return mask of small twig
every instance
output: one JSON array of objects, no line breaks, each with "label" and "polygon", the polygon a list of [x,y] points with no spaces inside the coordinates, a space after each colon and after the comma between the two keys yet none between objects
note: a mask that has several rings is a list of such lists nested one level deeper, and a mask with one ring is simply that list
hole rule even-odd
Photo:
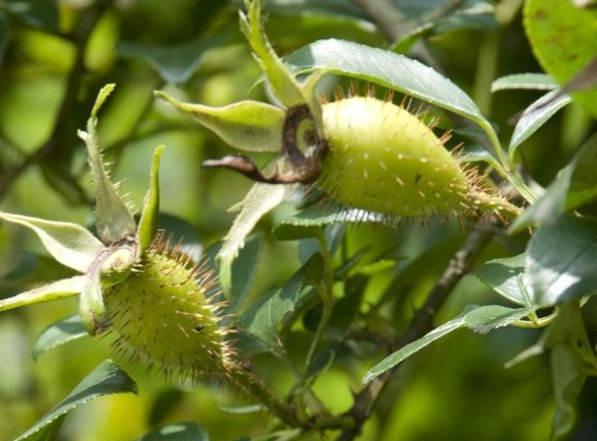
[{"label": "small twig", "polygon": [[[461,247],[449,262],[448,266],[431,291],[422,307],[417,310],[406,331],[395,340],[392,346],[393,351],[397,350],[421,337],[433,328],[433,319],[437,311],[443,304],[459,281],[470,271],[477,258],[483,249],[490,241],[495,233],[495,228],[499,221],[496,217],[480,219]],[[356,423],[354,428],[343,430],[336,441],[352,441],[358,436],[364,423],[370,416],[378,401],[381,394],[393,376],[398,366],[373,380],[356,395],[353,406],[347,413]]]}]

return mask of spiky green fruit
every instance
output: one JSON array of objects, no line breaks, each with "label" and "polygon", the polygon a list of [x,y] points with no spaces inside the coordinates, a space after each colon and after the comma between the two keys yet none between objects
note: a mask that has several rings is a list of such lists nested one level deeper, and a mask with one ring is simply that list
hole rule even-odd
[{"label": "spiky green fruit", "polygon": [[462,162],[453,154],[445,148],[444,144],[424,122],[404,108],[372,97],[351,97],[323,105],[323,119],[327,150],[321,165],[321,175],[315,184],[337,201],[348,206],[396,216],[420,216],[438,214],[460,213],[470,211],[479,206],[495,209],[514,209],[502,198],[481,191],[479,180],[473,172],[464,168]]},{"label": "spiky green fruit", "polygon": [[112,344],[117,356],[150,368],[154,367],[167,378],[174,376],[185,379],[195,380],[203,375],[225,375],[233,363],[231,350],[226,340],[227,328],[223,326],[217,305],[213,303],[209,290],[214,285],[209,272],[198,267],[185,255],[176,250],[170,252],[167,245],[159,237],[142,256],[136,267],[124,281],[106,288],[104,294],[106,308],[111,318],[111,331],[117,334]]}]

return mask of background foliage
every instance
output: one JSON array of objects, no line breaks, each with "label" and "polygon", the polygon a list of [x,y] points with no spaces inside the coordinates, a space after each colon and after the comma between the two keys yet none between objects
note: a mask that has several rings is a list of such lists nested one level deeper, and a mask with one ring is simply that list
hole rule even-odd
[{"label": "background foliage", "polygon": [[[250,97],[265,102],[269,98],[261,87],[254,87],[262,74],[237,26],[240,2],[219,0],[23,1],[0,0],[0,202],[2,210],[93,225],[85,150],[76,136],[76,128],[83,128],[99,86],[112,81],[119,87],[101,115],[100,136],[116,180],[121,180],[132,204],[140,208],[154,145],[167,144],[161,171],[162,226],[184,237],[187,244],[212,256],[235,218],[227,209],[245,196],[252,182],[231,172],[201,169],[201,161],[231,152],[219,139],[153,97],[154,88],[206,105],[223,105]],[[540,42],[546,31],[540,29],[524,34],[520,1],[442,0],[409,1],[271,0],[265,3],[268,34],[278,53],[287,54],[318,39],[337,38],[394,50],[427,63],[467,92],[495,127],[505,146],[514,132],[511,118],[578,70],[565,61],[567,48],[553,55]],[[359,440],[491,440],[548,439],[555,405],[548,356],[536,357],[506,370],[503,364],[539,339],[541,331],[506,327],[486,335],[465,331],[456,332],[409,359],[391,380]],[[334,414],[348,410],[366,372],[386,355],[388,342],[401,334],[473,226],[471,221],[403,222],[394,228],[374,223],[328,225],[324,234],[333,254],[338,279],[346,281],[345,301],[337,302],[324,342],[311,365],[313,390]],[[323,310],[316,300],[302,306],[300,285],[320,266],[317,239],[323,228],[305,221],[282,222],[296,212],[296,197],[262,218],[232,269],[234,306],[274,355],[265,352],[256,357],[257,369],[279,394],[286,394],[294,381],[291,366],[301,364]],[[289,439],[296,432],[287,431],[270,438],[258,437],[272,429],[272,419],[243,394],[215,383],[182,391],[132,370],[140,393],[104,396],[76,409],[63,425],[59,440],[134,440],[166,423],[198,422],[179,426],[179,439],[267,439]],[[44,327],[77,311],[74,302],[67,300],[0,314],[0,441],[15,439],[62,399],[110,353],[105,344],[84,337],[32,359],[31,350]],[[525,177],[550,191],[542,203],[563,206],[559,212],[582,205],[584,214],[596,214],[590,204],[592,155],[575,160],[587,168],[565,168],[594,129],[595,101],[586,96],[578,101],[566,97],[561,110],[530,136],[515,138],[509,149],[524,166]],[[0,297],[8,297],[40,283],[69,275],[67,270],[50,260],[32,236],[3,223],[0,227]],[[457,317],[468,304],[509,304],[472,274],[462,279],[434,319],[436,325]],[[544,209],[527,212],[517,235],[507,236],[501,226],[475,261],[480,262],[522,254],[531,236],[522,226],[543,217]],[[572,439],[597,438],[597,383],[589,377],[578,401],[578,420]],[[570,72],[551,71],[554,79],[542,77],[515,78],[526,86],[511,90],[514,80],[491,84],[496,79],[512,73],[542,73],[546,65],[562,63]],[[266,301],[281,322],[288,310],[301,310],[291,327],[266,322],[259,309]],[[582,311],[591,343],[597,328],[595,302],[590,298]],[[92,374],[101,379],[110,378],[112,366],[102,365]],[[549,248],[549,230],[531,246]],[[588,274],[595,266],[594,249],[585,256]],[[578,295],[589,294],[596,284],[589,278]],[[573,226],[569,236],[580,236],[584,226]],[[587,240],[594,238],[594,227],[588,227]],[[255,154],[261,164],[271,155]],[[540,290],[550,296],[548,285]]]}]

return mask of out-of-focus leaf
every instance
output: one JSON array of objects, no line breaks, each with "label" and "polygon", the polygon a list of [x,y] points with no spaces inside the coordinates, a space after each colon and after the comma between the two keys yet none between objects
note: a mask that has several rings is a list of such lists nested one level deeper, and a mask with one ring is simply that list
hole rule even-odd
[{"label": "out-of-focus leaf", "polygon": [[58,7],[57,2],[42,0],[7,0],[4,6],[8,12],[16,16],[21,20],[30,26],[46,30],[56,30],[58,27]]},{"label": "out-of-focus leaf", "polygon": [[[0,64],[2,64],[4,56],[5,51],[9,41],[10,35],[10,26],[9,19],[6,14],[0,11]],[[2,164],[2,161],[0,161],[0,164]]]},{"label": "out-of-focus leaf", "polygon": [[475,273],[480,280],[493,289],[499,294],[509,300],[517,304],[525,306],[529,306],[534,305],[535,301],[531,285],[525,272],[525,263],[526,255],[523,253],[516,256],[508,258],[496,259],[486,262],[477,269]]},{"label": "out-of-focus leaf", "polygon": [[548,306],[571,299],[576,299],[595,293],[597,289],[597,273],[594,266],[597,261],[597,223],[591,220],[569,216],[562,216],[555,223],[540,227],[532,237],[528,245],[526,255],[526,271],[539,305]]},{"label": "out-of-focus leaf", "polygon": [[144,203],[141,216],[137,230],[137,239],[139,246],[139,251],[142,253],[148,248],[155,234],[159,219],[160,200],[159,189],[159,174],[160,158],[165,146],[161,145],[154,150],[150,178],[149,189],[145,197]]},{"label": "out-of-focus leaf", "polygon": [[325,350],[318,352],[313,358],[305,373],[305,379],[310,379],[319,375],[325,372],[332,364],[334,360],[335,356],[335,352],[329,349],[325,349]]},{"label": "out-of-focus leaf", "polygon": [[136,225],[132,214],[124,200],[118,193],[105,168],[98,139],[98,121],[97,114],[106,100],[115,88],[115,84],[108,84],[102,88],[98,94],[87,123],[87,131],[78,130],[78,135],[85,143],[87,147],[89,163],[92,173],[96,203],[97,230],[100,238],[106,243],[112,243],[134,234],[136,229]]},{"label": "out-of-focus leaf", "polygon": [[571,102],[570,96],[565,94],[553,99],[559,93],[558,89],[549,92],[530,105],[522,114],[515,127],[508,149],[511,156],[513,156],[520,145],[525,141],[541,127],[559,110]]},{"label": "out-of-focus leaf", "polygon": [[544,90],[549,91],[558,88],[558,84],[549,75],[540,73],[522,73],[520,74],[513,74],[498,78],[491,84],[491,91],[495,92],[503,90],[521,89],[528,90]]},{"label": "out-of-focus leaf", "polygon": [[197,227],[187,221],[172,215],[165,213],[161,213],[159,217],[158,224],[159,228],[167,232],[173,243],[180,243],[183,252],[191,257],[195,263],[199,263],[200,260],[203,254],[203,249],[201,243],[201,238],[199,235]]},{"label": "out-of-focus leaf", "polygon": [[112,362],[108,360],[101,364],[92,372],[61,402],[40,419],[34,426],[18,437],[15,441],[24,441],[41,440],[40,436],[40,432],[50,430],[52,426],[58,423],[63,416],[78,407],[92,400],[106,395],[124,393],[137,393],[137,388],[135,383],[128,375]]},{"label": "out-of-focus leaf", "polygon": [[[593,8],[576,8],[571,0],[526,0],[524,11],[524,21],[525,29],[533,50],[537,58],[546,72],[562,85],[567,83],[587,66],[597,53],[597,40],[595,36],[595,23],[597,23],[597,10]],[[573,98],[595,116],[597,116],[597,90],[573,92]]]},{"label": "out-of-focus leaf", "polygon": [[147,46],[130,42],[123,42],[118,47],[118,52],[125,57],[138,57],[143,59],[166,81],[170,83],[180,84],[188,81],[191,77],[199,68],[207,51],[220,45],[229,39],[227,35],[220,34],[213,37],[208,37],[200,36],[189,41],[181,44],[166,47],[160,46]]},{"label": "out-of-focus leaf", "polygon": [[76,276],[74,277],[60,280],[22,293],[11,297],[0,300],[0,311],[8,310],[32,304],[44,302],[63,298],[75,295],[80,293],[85,285],[86,281],[86,276]]},{"label": "out-of-focus leaf", "polygon": [[152,427],[162,422],[174,409],[178,405],[183,401],[185,395],[183,391],[177,388],[168,388],[157,395],[153,403],[148,416],[148,424]]},{"label": "out-of-focus leaf", "polygon": [[155,429],[138,439],[138,441],[210,441],[207,433],[202,427],[195,423],[175,423],[162,426]]},{"label": "out-of-focus leaf", "polygon": [[45,329],[38,337],[33,348],[33,358],[36,359],[41,355],[58,347],[69,342],[88,336],[87,331],[79,315],[73,315],[54,323]]},{"label": "out-of-focus leaf", "polygon": [[419,339],[406,345],[402,348],[386,357],[366,373],[363,382],[368,383],[378,376],[391,369],[415,353],[437,340],[454,331],[463,327],[467,327],[475,331],[484,333],[497,328],[507,326],[513,322],[526,316],[533,310],[530,308],[518,308],[514,309],[496,305],[483,306],[477,307],[464,313],[458,317],[439,326],[428,333]]},{"label": "out-of-focus leaf", "polygon": [[47,250],[56,260],[64,265],[81,272],[86,272],[91,264],[99,253],[105,246],[87,230],[79,225],[71,223],[51,221],[27,216],[5,213],[0,211],[0,220],[22,225],[34,231],[37,235]]},{"label": "out-of-focus leaf", "polygon": [[556,178],[549,186],[541,197],[528,208],[510,227],[510,232],[517,232],[534,224],[542,225],[551,223],[566,211],[572,210],[593,201],[597,196],[597,174],[595,170],[597,166],[597,133],[594,133],[580,149],[567,166],[559,172]]},{"label": "out-of-focus leaf", "polygon": [[453,112],[484,126],[489,124],[479,109],[469,96],[451,81],[431,68],[417,61],[395,53],[347,41],[331,39],[315,42],[298,50],[287,57],[287,61],[296,71],[301,72],[323,69],[330,73],[362,79],[412,96],[426,102]]},{"label": "out-of-focus leaf", "polygon": [[268,104],[255,101],[243,101],[221,107],[213,107],[197,104],[181,102],[161,91],[156,91],[155,95],[160,98],[166,100],[182,112],[190,115],[201,124],[216,134],[225,142],[234,148],[245,151],[264,152],[262,151],[280,152],[282,148],[282,129],[285,117],[285,113],[282,109]]},{"label": "out-of-focus leaf", "polygon": [[231,296],[232,279],[231,266],[239,251],[244,245],[246,238],[260,219],[266,214],[283,202],[291,192],[295,191],[295,186],[289,185],[275,185],[260,183],[255,183],[241,203],[241,209],[232,226],[224,239],[222,248],[220,250],[217,257],[220,267],[219,274],[222,287],[227,296]]},{"label": "out-of-focus leaf", "polygon": [[258,404],[251,405],[236,407],[221,407],[220,409],[225,412],[230,414],[237,415],[244,415],[262,412],[266,411],[268,409],[264,405]]},{"label": "out-of-focus leaf", "polygon": [[316,204],[311,206],[291,217],[283,220],[274,226],[273,232],[278,240],[294,240],[315,236],[320,228],[339,223],[373,223],[387,225],[394,225],[397,221],[381,214],[368,212],[363,210],[346,208],[338,206],[334,206],[328,203],[320,205]]},{"label": "out-of-focus leaf", "polygon": [[234,311],[243,305],[250,291],[257,269],[261,247],[261,238],[258,234],[246,241],[245,245],[239,252],[238,256],[234,261],[232,265],[232,274],[231,297],[229,310]]}]

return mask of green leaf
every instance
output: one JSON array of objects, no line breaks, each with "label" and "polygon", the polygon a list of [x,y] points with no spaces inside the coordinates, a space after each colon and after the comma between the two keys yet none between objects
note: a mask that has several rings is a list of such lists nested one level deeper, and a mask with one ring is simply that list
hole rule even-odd
[{"label": "green leaf", "polygon": [[247,240],[244,247],[240,250],[238,256],[234,261],[232,265],[231,275],[232,279],[231,291],[232,295],[229,311],[234,311],[243,306],[250,292],[253,280],[257,271],[257,266],[262,243],[260,235],[255,235]]},{"label": "green leaf", "polygon": [[522,73],[520,74],[513,74],[504,76],[497,79],[491,84],[491,92],[495,92],[503,90],[514,90],[518,89],[529,90],[544,90],[549,91],[558,88],[558,85],[549,75],[540,73]]},{"label": "green leaf", "polygon": [[3,2],[2,6],[10,13],[16,16],[25,23],[30,26],[44,30],[58,30],[58,5],[54,2],[49,2],[46,0],[21,0],[15,1],[11,1]]},{"label": "green leaf", "polygon": [[392,353],[377,364],[366,373],[363,379],[363,383],[366,384],[385,372],[391,369],[412,355],[439,339],[452,332],[465,326],[465,317],[463,315],[459,317],[443,324],[434,329],[421,338]]},{"label": "green leaf", "polygon": [[300,87],[286,66],[273,49],[266,35],[261,22],[261,4],[260,0],[246,0],[247,14],[240,12],[240,26],[255,55],[255,56],[267,78],[273,93],[281,103],[287,107],[295,106],[305,102]]},{"label": "green leaf", "polygon": [[591,220],[569,216],[563,216],[553,223],[539,228],[532,237],[527,247],[526,270],[537,299],[538,305],[549,306],[570,299],[575,299],[592,294],[597,290],[597,273],[594,266],[597,261],[597,223]]},{"label": "green leaf", "polygon": [[83,273],[87,271],[97,256],[104,248],[101,242],[94,237],[88,230],[76,224],[64,222],[51,221],[27,216],[0,212],[0,220],[22,225],[34,231],[41,241],[48,252],[59,262],[68,267]]},{"label": "green leaf", "polygon": [[537,201],[526,210],[510,227],[510,232],[517,232],[532,225],[548,224],[556,219],[566,211],[572,210],[593,201],[597,196],[597,174],[593,173],[597,165],[597,133],[594,133],[589,139],[579,150],[565,168],[560,171],[555,179]]},{"label": "green leaf", "polygon": [[55,300],[79,294],[82,290],[86,282],[86,276],[76,276],[71,278],[59,280],[48,284],[5,299],[0,300],[0,311],[8,310],[28,305]]},{"label": "green leaf", "polygon": [[[526,0],[524,11],[524,26],[534,53],[545,71],[551,75],[560,85],[566,84],[586,66],[597,55],[597,39],[595,33],[597,18],[597,10],[593,8],[576,8],[571,0]],[[597,116],[597,89],[573,93],[573,98],[595,116]]]},{"label": "green leaf", "polygon": [[412,96],[421,100],[463,116],[481,125],[489,124],[471,98],[454,83],[431,68],[417,61],[395,53],[347,41],[331,39],[315,42],[294,52],[287,57],[287,61],[297,72],[305,72],[317,69],[324,69],[329,73],[362,79]]},{"label": "green leaf", "polygon": [[195,423],[177,423],[160,426],[138,439],[138,441],[209,441],[209,437],[202,427]]},{"label": "green leaf", "polygon": [[555,96],[559,94],[559,88],[544,95],[532,104],[525,110],[515,126],[508,149],[510,156],[513,156],[520,145],[524,142],[541,127],[559,110],[571,102],[570,96],[566,94]]},{"label": "green leaf", "polygon": [[135,383],[128,375],[112,362],[108,360],[102,363],[91,373],[60,403],[45,415],[31,428],[16,439],[15,441],[30,441],[40,439],[39,435],[41,431],[50,429],[53,425],[57,424],[60,418],[76,408],[92,400],[106,395],[122,393],[137,393],[137,388]]},{"label": "green leaf", "polygon": [[218,135],[221,139],[232,147],[244,151],[265,152],[263,151],[280,152],[282,147],[282,129],[285,117],[285,113],[282,109],[268,104],[255,101],[243,101],[221,107],[213,107],[196,104],[181,102],[161,91],[154,91],[156,96],[167,101],[180,111],[193,117],[204,126]]},{"label": "green leaf", "polygon": [[241,203],[241,209],[233,224],[224,239],[223,245],[217,256],[220,267],[219,273],[220,277],[220,282],[225,293],[230,297],[233,293],[230,292],[232,285],[232,281],[231,266],[239,251],[244,245],[246,238],[260,219],[266,214],[283,202],[291,192],[295,191],[295,186],[291,185],[276,185],[257,183],[256,182]]},{"label": "green leaf", "polygon": [[385,358],[366,373],[363,382],[368,383],[378,376],[391,369],[415,353],[419,351],[435,341],[454,331],[463,327],[467,327],[474,331],[484,333],[494,329],[506,326],[528,315],[534,308],[509,308],[497,305],[484,306],[475,307],[456,318],[441,325],[417,340],[408,344]]},{"label": "green leaf", "polygon": [[154,236],[158,224],[160,204],[159,183],[159,173],[160,159],[164,149],[164,145],[160,145],[154,150],[150,178],[149,189],[145,197],[143,208],[137,231],[137,239],[139,246],[139,252],[142,253],[148,248]]},{"label": "green leaf", "polygon": [[92,172],[96,202],[97,229],[99,235],[103,242],[108,244],[116,242],[123,238],[134,234],[136,226],[133,216],[125,202],[118,194],[115,187],[112,183],[105,168],[99,144],[97,129],[98,122],[97,113],[114,88],[114,84],[109,84],[100,90],[87,123],[87,132],[79,130],[78,135],[85,143],[87,147],[90,167]]},{"label": "green leaf", "polygon": [[525,306],[529,306],[534,305],[535,301],[531,285],[525,272],[525,263],[526,255],[523,253],[513,257],[492,260],[485,263],[478,268],[475,273],[479,279],[502,296],[514,303]]},{"label": "green leaf", "polygon": [[199,68],[204,58],[205,53],[209,50],[219,46],[228,39],[228,35],[222,34],[211,37],[200,36],[184,43],[170,46],[150,46],[128,42],[120,43],[117,49],[120,54],[126,57],[135,57],[143,59],[166,81],[170,83],[179,84],[186,83]]},{"label": "green leaf", "polygon": [[86,276],[86,280],[83,288],[80,294],[79,305],[79,313],[88,332],[92,335],[94,335],[105,330],[109,327],[109,320],[104,301],[100,276],[100,271],[94,271]]},{"label": "green leaf", "polygon": [[79,315],[73,315],[54,323],[45,329],[38,337],[33,348],[33,358],[36,359],[41,355],[69,342],[88,336],[88,334]]}]

